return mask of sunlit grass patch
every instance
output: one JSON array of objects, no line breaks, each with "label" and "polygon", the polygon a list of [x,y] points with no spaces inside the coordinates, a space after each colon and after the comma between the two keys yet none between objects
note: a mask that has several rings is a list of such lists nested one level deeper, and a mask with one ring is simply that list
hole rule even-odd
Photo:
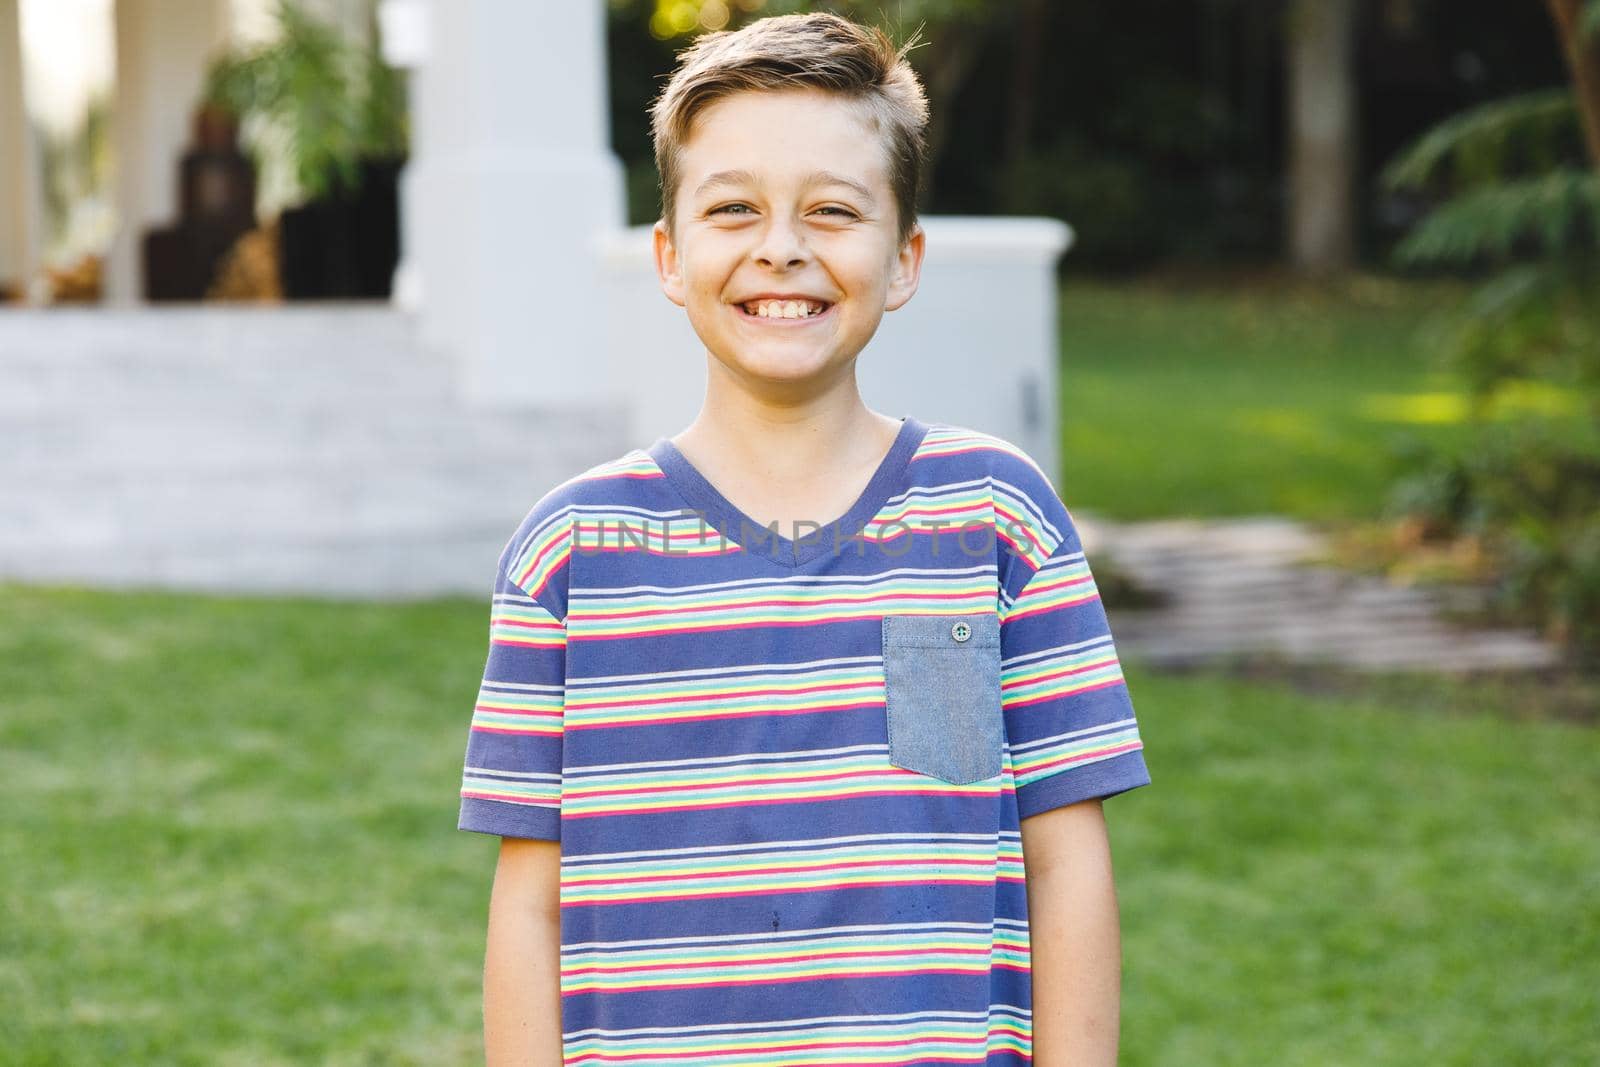
[{"label": "sunlit grass patch", "polygon": [[1398,450],[1412,438],[1448,443],[1461,437],[1460,401],[1433,399],[1453,395],[1429,344],[1430,330],[1465,297],[1464,286],[1357,277],[1339,285],[1109,284],[1073,279],[1060,291],[1063,495],[1069,504],[1127,519],[1173,514],[1234,515],[1276,512],[1308,519],[1370,518],[1380,514]]},{"label": "sunlit grass patch", "polygon": [[[1473,400],[1466,392],[1434,392],[1403,394],[1371,394],[1360,398],[1360,410],[1369,418],[1389,422],[1423,424],[1464,423],[1473,413]],[[1582,416],[1585,411],[1581,394],[1576,390],[1537,381],[1513,381],[1507,383],[1486,402],[1482,414],[1489,418],[1508,419],[1527,416],[1541,416],[1551,418],[1570,418]]]}]

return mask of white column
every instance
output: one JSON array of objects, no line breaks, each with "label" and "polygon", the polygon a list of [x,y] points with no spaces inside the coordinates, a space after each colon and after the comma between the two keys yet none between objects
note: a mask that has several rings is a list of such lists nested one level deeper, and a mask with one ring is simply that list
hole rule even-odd
[{"label": "white column", "polygon": [[116,84],[114,99],[114,139],[117,163],[116,186],[117,232],[107,259],[107,300],[124,305],[143,299],[142,238],[147,228],[175,222],[178,205],[178,162],[189,140],[191,120],[211,57],[226,44],[230,20],[227,0],[115,0]]},{"label": "white column", "polygon": [[27,117],[20,31],[19,0],[0,0],[0,284],[20,286],[25,292],[38,271],[40,254],[39,237],[42,223],[37,155]]},{"label": "white column", "polygon": [[[418,116],[425,103],[419,88],[428,54],[429,40],[429,10],[427,0],[379,0],[377,8],[379,42],[385,63],[407,72],[407,94],[412,142],[412,159],[416,158],[416,144],[421,138],[417,131],[424,121]],[[414,313],[420,311],[422,303],[420,268],[416,264],[418,236],[422,211],[412,181],[417,169],[414,164],[405,167],[399,176],[400,226],[399,258],[391,286],[391,302],[402,310]]]},{"label": "white column", "polygon": [[599,244],[624,224],[623,168],[609,147],[605,69],[605,12],[603,0],[575,0],[559,7],[516,0],[433,0],[428,5],[427,53],[412,82],[412,156],[402,186],[404,286],[419,302],[423,338],[458,361],[462,394],[473,402],[496,407],[611,402],[606,343],[609,306]]}]

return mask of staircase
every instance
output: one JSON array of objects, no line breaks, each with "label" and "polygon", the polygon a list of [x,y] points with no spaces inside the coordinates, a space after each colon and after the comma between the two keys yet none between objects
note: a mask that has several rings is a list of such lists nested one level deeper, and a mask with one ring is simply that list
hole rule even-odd
[{"label": "staircase", "polygon": [[489,593],[498,552],[535,499],[558,482],[629,447],[625,410],[530,409],[493,411],[465,407],[456,398],[449,364],[418,342],[411,318],[388,305],[0,310],[0,580],[366,598]]}]

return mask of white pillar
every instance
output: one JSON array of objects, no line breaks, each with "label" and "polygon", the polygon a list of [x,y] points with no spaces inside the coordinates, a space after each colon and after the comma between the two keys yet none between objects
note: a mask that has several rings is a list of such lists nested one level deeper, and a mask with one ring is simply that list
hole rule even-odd
[{"label": "white pillar", "polygon": [[420,300],[420,324],[425,340],[456,358],[463,395],[473,402],[492,406],[559,405],[615,401],[608,387],[606,325],[609,308],[599,246],[625,222],[623,169],[609,147],[605,43],[605,6],[602,0],[579,0],[556,7],[519,0],[433,0],[428,6],[426,54],[412,80],[412,155],[402,187],[404,287]]},{"label": "white pillar", "polygon": [[40,266],[40,232],[42,223],[37,154],[27,116],[19,18],[19,0],[0,0],[0,284],[17,286],[26,293]]},{"label": "white pillar", "polygon": [[[429,12],[427,0],[379,0],[377,10],[380,50],[385,62],[408,73],[407,95],[412,135],[414,160],[418,138],[416,132],[421,122],[417,114],[423,103],[419,89],[421,70],[427,61],[429,40]],[[402,310],[414,313],[420,311],[422,300],[420,271],[416,263],[416,244],[421,212],[412,183],[415,166],[406,166],[399,175],[400,223],[399,259],[391,285],[391,302]]]},{"label": "white pillar", "polygon": [[113,100],[116,159],[117,231],[108,257],[106,287],[108,301],[125,305],[143,299],[142,240],[146,229],[175,222],[178,205],[178,163],[189,139],[192,116],[210,59],[227,41],[230,18],[227,0],[115,0],[116,88]]}]

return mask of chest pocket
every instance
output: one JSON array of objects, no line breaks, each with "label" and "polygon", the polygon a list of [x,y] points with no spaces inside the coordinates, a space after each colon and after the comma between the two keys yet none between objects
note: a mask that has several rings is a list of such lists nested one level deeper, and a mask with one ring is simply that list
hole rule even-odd
[{"label": "chest pocket", "polygon": [[890,764],[956,784],[971,783],[998,775],[1002,768],[1003,728],[1000,692],[999,618],[990,612],[959,615],[892,615],[882,618],[882,645]]}]

